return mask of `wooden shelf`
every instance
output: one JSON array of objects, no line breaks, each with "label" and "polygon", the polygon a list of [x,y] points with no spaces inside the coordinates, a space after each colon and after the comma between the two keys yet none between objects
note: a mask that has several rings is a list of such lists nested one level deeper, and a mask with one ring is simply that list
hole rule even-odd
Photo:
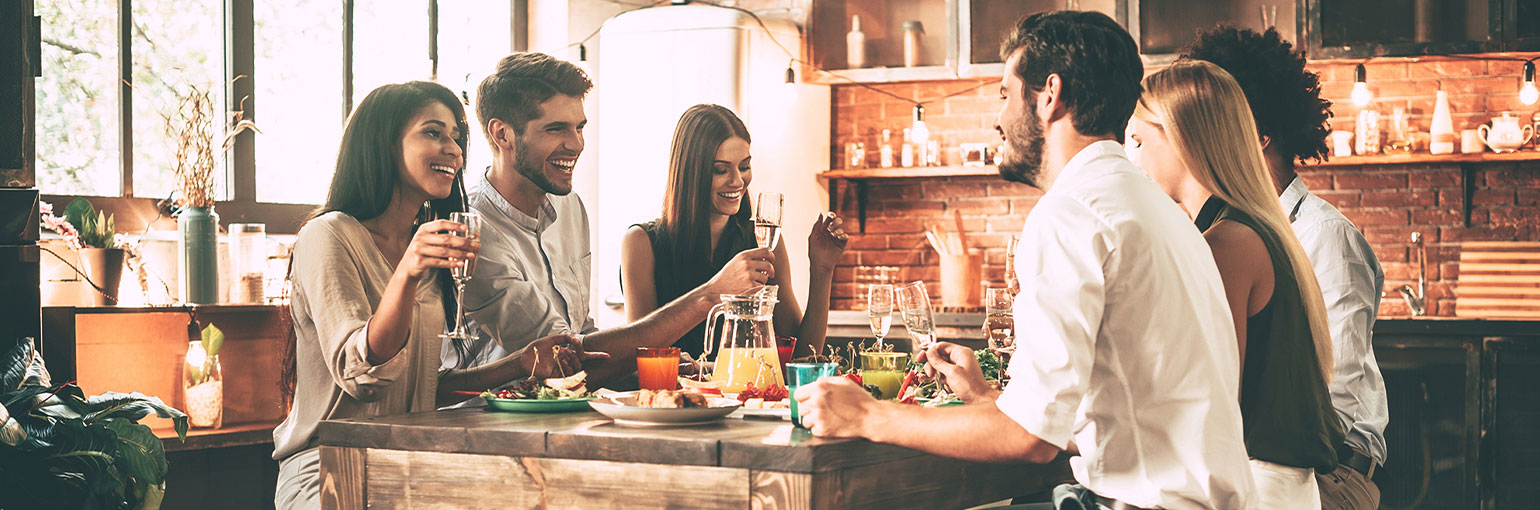
[{"label": "wooden shelf", "polygon": [[992,165],[984,166],[953,166],[853,169],[831,170],[820,173],[818,177],[829,181],[828,189],[830,209],[834,211],[842,210],[841,199],[849,187],[841,184],[855,183],[859,233],[865,233],[866,211],[866,199],[869,181],[898,179],[990,176],[998,176],[998,170]]},{"label": "wooden shelf", "polygon": [[992,165],[985,166],[950,166],[875,168],[831,170],[820,173],[818,177],[825,179],[862,180],[875,179],[879,180],[886,179],[951,177],[985,176],[998,175],[996,167]]},{"label": "wooden shelf", "polygon": [[1339,157],[1333,157],[1329,161],[1305,165],[1309,167],[1328,167],[1384,165],[1435,164],[1470,164],[1527,161],[1540,161],[1540,151],[1526,149],[1515,152],[1505,153],[1493,153],[1487,152],[1471,154],[1455,154],[1437,155],[1425,153],[1386,155],[1370,155]]},{"label": "wooden shelf", "polygon": [[806,82],[814,84],[831,85],[840,85],[856,83],[887,83],[921,81],[937,81],[971,79],[1000,78],[1003,74],[1003,64],[972,64],[959,69],[948,66],[898,67],[822,70],[813,70],[806,73]]},{"label": "wooden shelf", "polygon": [[198,450],[273,443],[273,431],[278,424],[277,422],[228,425],[212,429],[189,428],[185,442],[179,441],[173,428],[152,428],[156,436],[163,440],[163,449],[168,452]]}]

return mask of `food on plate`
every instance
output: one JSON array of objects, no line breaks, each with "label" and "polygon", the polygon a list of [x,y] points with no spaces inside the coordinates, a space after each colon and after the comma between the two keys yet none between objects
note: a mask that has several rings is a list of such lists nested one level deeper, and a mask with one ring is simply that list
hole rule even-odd
[{"label": "food on plate", "polygon": [[743,409],[789,409],[789,399],[783,399],[775,401],[767,401],[762,398],[750,398],[743,401]]},{"label": "food on plate", "polygon": [[784,385],[773,384],[761,390],[757,388],[751,381],[746,386],[744,390],[737,395],[737,399],[741,402],[746,402],[750,399],[758,398],[768,402],[775,402],[785,400],[790,396],[788,390]]},{"label": "food on plate", "polygon": [[563,378],[554,378],[539,380],[532,378],[521,380],[508,387],[493,392],[489,390],[480,394],[484,398],[517,399],[528,400],[558,400],[588,398],[589,394],[586,385],[586,372],[580,371],[571,376]]},{"label": "food on plate", "polygon": [[722,396],[722,388],[726,385],[725,381],[701,381],[681,376],[678,380],[681,388],[684,389],[707,395]]},{"label": "food on plate", "polygon": [[[932,399],[927,405],[937,406],[951,402],[953,399],[935,400],[940,388],[935,377],[924,372],[924,363],[912,363],[902,382],[898,393],[900,403],[916,404],[918,399]],[[997,354],[989,350],[976,350],[975,355],[987,383],[994,389],[1002,389],[1004,385],[1002,378],[1006,373],[1005,364]]]},{"label": "food on plate", "polygon": [[707,397],[701,393],[685,390],[650,390],[644,389],[637,392],[636,405],[641,407],[660,408],[688,408],[707,407]]}]

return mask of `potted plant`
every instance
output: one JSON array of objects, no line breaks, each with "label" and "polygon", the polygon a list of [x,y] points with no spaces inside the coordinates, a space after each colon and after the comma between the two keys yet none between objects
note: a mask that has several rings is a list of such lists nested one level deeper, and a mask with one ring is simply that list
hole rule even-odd
[{"label": "potted plant", "polygon": [[218,301],[218,215],[215,209],[215,171],[237,136],[246,130],[256,131],[254,124],[239,111],[230,113],[232,122],[216,152],[214,126],[216,109],[210,92],[190,85],[189,92],[181,97],[175,114],[166,118],[168,129],[176,143],[174,175],[179,237],[178,257],[180,296],[184,302],[209,305]]},{"label": "potted plant", "polygon": [[38,203],[42,227],[61,235],[68,246],[75,250],[81,267],[76,267],[65,258],[59,257],[85,278],[87,287],[83,291],[82,301],[97,306],[117,305],[118,291],[127,251],[122,241],[114,232],[114,216],[95,209],[87,200],[77,198],[66,207],[62,217],[54,216],[52,204],[45,202]]},{"label": "potted plant", "polygon": [[160,399],[136,393],[107,393],[87,398],[76,383],[52,384],[32,338],[21,338],[6,346],[0,358],[0,477],[7,489],[0,492],[0,508],[122,508],[154,510],[160,506],[168,466],[160,438],[138,421],[151,413],[171,419],[179,438],[185,442],[188,420],[182,412],[163,404]]}]

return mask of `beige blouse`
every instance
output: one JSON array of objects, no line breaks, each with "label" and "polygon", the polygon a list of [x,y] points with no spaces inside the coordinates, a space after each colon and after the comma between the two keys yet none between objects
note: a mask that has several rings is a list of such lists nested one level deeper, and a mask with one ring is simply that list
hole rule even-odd
[{"label": "beige blouse", "polygon": [[274,431],[276,461],[316,445],[317,422],[327,419],[382,416],[434,409],[442,332],[445,319],[439,290],[433,278],[425,278],[418,286],[411,329],[405,347],[391,359],[377,366],[367,361],[367,324],[380,303],[394,270],[376,246],[366,228],[351,215],[331,211],[308,222],[300,231],[293,251],[291,310],[297,344],[296,392],[289,415]]}]

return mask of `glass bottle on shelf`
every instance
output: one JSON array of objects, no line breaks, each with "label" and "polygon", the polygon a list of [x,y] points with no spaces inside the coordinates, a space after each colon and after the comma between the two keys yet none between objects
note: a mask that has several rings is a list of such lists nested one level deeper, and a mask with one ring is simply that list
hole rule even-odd
[{"label": "glass bottle on shelf", "polygon": [[191,340],[189,344],[184,363],[184,381],[183,385],[186,404],[186,413],[192,426],[219,428],[222,424],[223,395],[222,380],[222,370],[218,353],[209,356],[200,340]]},{"label": "glass bottle on shelf", "polygon": [[846,37],[847,51],[847,68],[854,69],[864,68],[866,64],[865,48],[866,42],[865,34],[861,30],[861,19],[858,14],[852,17],[851,25],[852,27]]},{"label": "glass bottle on shelf", "polygon": [[894,150],[892,145],[890,128],[881,130],[880,149],[880,166],[884,168],[890,168],[894,166]]},{"label": "glass bottle on shelf", "polygon": [[901,152],[901,166],[906,168],[915,166],[915,148],[911,138],[911,130],[907,128],[903,130],[903,142]]},{"label": "glass bottle on shelf", "polygon": [[921,21],[911,21],[903,22],[904,67],[917,67],[921,65],[923,50],[923,43],[924,31]]}]

